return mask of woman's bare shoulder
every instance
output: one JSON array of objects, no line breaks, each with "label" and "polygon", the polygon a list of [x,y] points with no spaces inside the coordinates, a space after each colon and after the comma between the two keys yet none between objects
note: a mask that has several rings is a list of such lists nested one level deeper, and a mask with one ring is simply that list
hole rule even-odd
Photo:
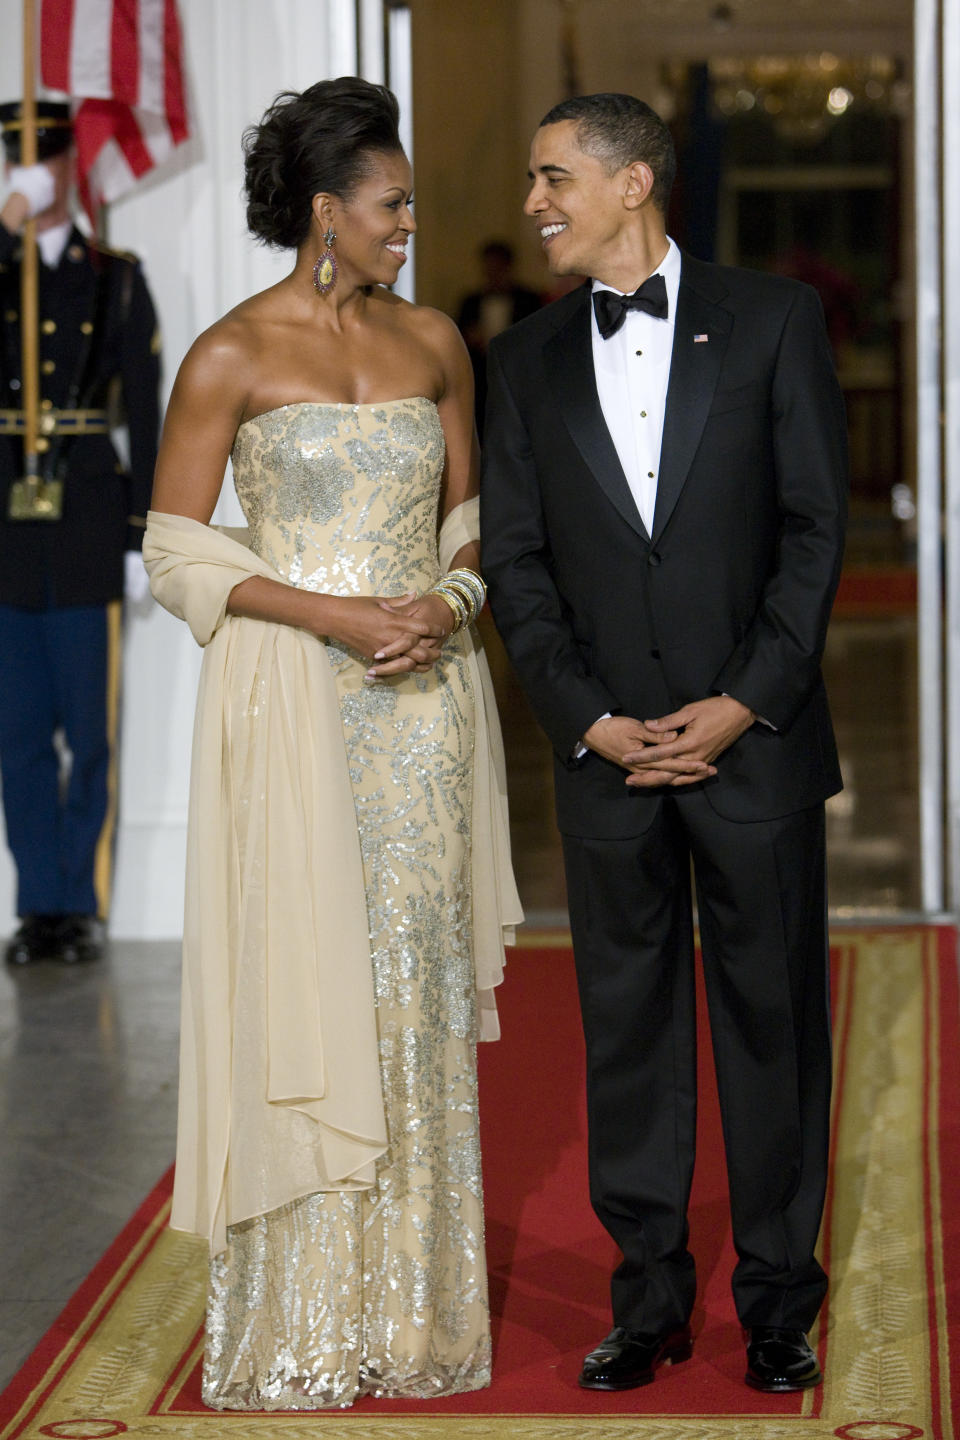
[{"label": "woman's bare shoulder", "polygon": [[457,326],[449,316],[440,310],[429,306],[414,304],[386,292],[395,308],[389,316],[397,326],[405,329],[412,339],[425,346],[445,363],[465,352],[464,342]]},{"label": "woman's bare shoulder", "polygon": [[177,383],[180,388],[207,390],[211,387],[221,387],[225,394],[233,396],[245,392],[256,369],[263,350],[263,326],[270,313],[257,303],[261,296],[255,296],[242,302],[195,338],[181,366]]},{"label": "woman's bare shoulder", "polygon": [[457,327],[451,318],[440,310],[433,307],[413,303],[381,287],[377,287],[372,291],[370,299],[385,307],[385,317],[416,332],[428,335],[459,334]]},{"label": "woman's bare shoulder", "polygon": [[243,302],[223,316],[197,337],[188,352],[188,358],[226,366],[242,362],[253,355],[258,347],[258,333],[262,318],[254,304],[258,296]]}]

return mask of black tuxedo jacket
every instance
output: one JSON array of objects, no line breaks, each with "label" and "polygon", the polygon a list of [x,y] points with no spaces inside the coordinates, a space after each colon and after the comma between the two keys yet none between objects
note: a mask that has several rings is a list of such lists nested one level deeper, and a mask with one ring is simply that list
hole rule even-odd
[{"label": "black tuxedo jacket", "polygon": [[729,693],[763,717],[718,762],[718,775],[703,784],[715,811],[734,822],[771,819],[821,802],[842,785],[819,661],[842,558],[846,505],[846,444],[844,411],[818,297],[812,288],[780,277],[706,264],[683,255],[652,536],[640,518],[600,409],[592,359],[589,283],[505,332],[491,346],[481,505],[483,559],[493,614],[526,693],[554,747],[558,821],[564,833],[615,838],[643,833],[663,792],[627,788],[622,770],[592,753],[579,763],[571,758],[584,731],[606,710],[648,720],[712,694]]}]

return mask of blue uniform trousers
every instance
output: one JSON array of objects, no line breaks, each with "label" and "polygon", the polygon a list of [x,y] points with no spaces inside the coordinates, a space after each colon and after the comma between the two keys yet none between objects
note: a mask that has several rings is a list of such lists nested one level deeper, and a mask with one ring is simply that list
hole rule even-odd
[{"label": "blue uniform trousers", "polygon": [[[105,914],[108,898],[113,822],[113,743],[115,738],[120,601],[110,606],[76,606],[35,609],[0,605],[0,773],[7,838],[18,872],[18,914]],[[62,728],[73,761],[64,778],[53,735]]]}]

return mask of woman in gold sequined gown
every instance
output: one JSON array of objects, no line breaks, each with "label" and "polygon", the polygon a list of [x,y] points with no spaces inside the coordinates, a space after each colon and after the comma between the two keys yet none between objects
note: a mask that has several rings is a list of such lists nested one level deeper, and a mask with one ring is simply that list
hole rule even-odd
[{"label": "woman in gold sequined gown", "polygon": [[[390,294],[413,230],[409,165],[398,142],[396,100],[383,88],[346,78],[280,97],[245,140],[249,224],[258,237],[298,252],[289,277],[239,306],[197,341],[181,368],[168,412],[145,550],[157,598],[187,619],[206,650],[195,749],[187,912],[178,1186],[173,1223],[210,1235],[212,1256],[203,1387],[207,1405],[235,1409],[312,1409],[350,1404],[358,1395],[427,1397],[480,1388],[491,1378],[476,1091],[477,1001],[498,965],[480,961],[479,931],[492,909],[505,924],[519,918],[512,882],[501,870],[482,898],[476,894],[491,831],[489,737],[475,639],[432,588],[441,576],[437,530],[443,525],[451,565],[480,567],[474,526],[476,464],[470,363],[452,322]],[[247,548],[209,526],[228,454],[248,527]],[[336,283],[325,290],[313,280],[317,258],[332,253]],[[319,743],[329,693],[335,729]]]}]

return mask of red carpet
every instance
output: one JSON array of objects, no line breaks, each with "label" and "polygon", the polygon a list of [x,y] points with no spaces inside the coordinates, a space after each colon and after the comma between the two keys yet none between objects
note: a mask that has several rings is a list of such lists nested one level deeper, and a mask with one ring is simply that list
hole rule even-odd
[{"label": "red carpet", "polygon": [[571,953],[561,945],[513,952],[501,1003],[504,1037],[499,1045],[481,1047],[482,1115],[495,1356],[494,1385],[482,1393],[426,1403],[362,1401],[352,1411],[316,1417],[215,1415],[199,1402],[199,1368],[204,1267],[203,1247],[164,1229],[169,1181],[165,1176],[0,1401],[0,1440],[44,1435],[89,1440],[112,1434],[259,1437],[324,1433],[332,1437],[456,1435],[631,1436],[773,1440],[794,1432],[853,1440],[951,1440],[953,1399],[960,1391],[950,1352],[950,1328],[960,1310],[960,1214],[954,1178],[960,1170],[960,1035],[954,932],[856,932],[835,942],[837,1068],[834,1179],[824,1233],[832,1275],[831,1331],[819,1337],[829,1385],[799,1396],[764,1396],[743,1386],[743,1347],[728,1291],[733,1264],[716,1098],[706,1036],[701,1047],[700,1141],[691,1215],[692,1240],[701,1278],[693,1360],[663,1369],[652,1386],[618,1395],[582,1391],[575,1384],[582,1356],[609,1328],[608,1281],[616,1253],[586,1202],[583,1058]]},{"label": "red carpet", "polygon": [[[728,1288],[735,1257],[730,1237],[717,1096],[710,1062],[708,1032],[701,1034],[699,1156],[691,1212],[691,1245],[700,1266],[702,1300],[693,1327],[701,1333],[691,1362],[661,1370],[654,1387],[600,1397],[576,1385],[582,1358],[610,1329],[609,1278],[619,1252],[593,1215],[587,1199],[584,1057],[571,949],[519,949],[511,958],[501,1007],[503,1040],[480,1048],[482,1133],[496,1384],[486,1391],[422,1403],[364,1399],[353,1408],[357,1412],[541,1413],[800,1413],[803,1396],[770,1397],[743,1387],[743,1345]],[[198,1362],[171,1409],[200,1408],[200,1367]]]}]

